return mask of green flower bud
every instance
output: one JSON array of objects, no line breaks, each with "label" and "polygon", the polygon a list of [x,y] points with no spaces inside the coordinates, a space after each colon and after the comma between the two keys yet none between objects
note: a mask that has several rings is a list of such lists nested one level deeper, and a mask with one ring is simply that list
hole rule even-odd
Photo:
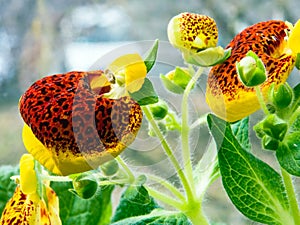
[{"label": "green flower bud", "polygon": [[114,159],[111,160],[101,165],[100,168],[102,172],[105,176],[112,176],[116,174],[118,172],[119,168],[118,162]]},{"label": "green flower bud", "polygon": [[262,139],[262,144],[264,149],[271,150],[277,150],[279,145],[279,141],[267,135],[265,135]]},{"label": "green flower bud", "polygon": [[236,63],[236,67],[238,75],[243,84],[248,87],[251,87],[259,85],[266,81],[267,77],[266,74],[266,70],[264,65],[262,61],[254,52],[250,51],[246,54],[246,55],[240,62]]},{"label": "green flower bud", "polygon": [[160,77],[166,89],[176,94],[183,94],[186,87],[192,77],[191,73],[188,68],[184,68],[176,67],[176,69],[171,71],[166,75],[161,75]]},{"label": "green flower bud", "polygon": [[94,196],[98,188],[98,184],[95,178],[96,177],[90,176],[92,175],[87,175],[83,173],[76,177],[73,181],[73,189],[70,190],[71,192],[84,199],[88,199]]},{"label": "green flower bud", "polygon": [[159,100],[159,102],[150,105],[150,110],[154,118],[154,119],[159,120],[164,119],[168,112],[168,105],[163,100]]},{"label": "green flower bud", "polygon": [[288,83],[282,83],[284,84],[279,84],[279,85],[276,90],[274,85],[271,86],[270,91],[271,102],[278,108],[280,109],[287,108],[290,104],[292,102],[293,96],[293,91],[291,87],[290,87]]},{"label": "green flower bud", "polygon": [[288,126],[286,122],[278,117],[277,115],[273,114],[272,114],[268,116],[262,121],[262,127],[264,132],[269,136],[279,141],[281,141],[283,140],[288,128]]}]

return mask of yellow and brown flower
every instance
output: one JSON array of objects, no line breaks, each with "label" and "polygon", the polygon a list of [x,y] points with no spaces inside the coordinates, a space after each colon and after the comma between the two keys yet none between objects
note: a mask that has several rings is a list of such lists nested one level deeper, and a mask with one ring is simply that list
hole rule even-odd
[{"label": "yellow and brown flower", "polygon": [[240,33],[231,41],[227,47],[232,49],[231,55],[226,61],[221,64],[214,66],[211,70],[209,74],[206,93],[206,100],[212,111],[222,118],[228,121],[236,121],[245,117],[258,110],[260,107],[255,91],[253,87],[246,87],[238,78],[236,67],[236,63],[242,60],[250,50],[257,54],[263,62],[266,68],[267,74],[267,80],[260,86],[265,99],[269,88],[272,83],[279,84],[285,82],[294,66],[297,53],[299,53],[300,27],[299,22],[293,27],[288,23],[277,20],[270,20],[272,21],[261,22],[253,25],[247,28]]},{"label": "yellow and brown flower", "polygon": [[[128,95],[127,91],[134,91],[140,88],[147,73],[145,65],[135,56],[130,55],[126,62],[126,57],[121,60],[122,65],[126,64],[122,71],[121,76],[124,76],[124,85],[125,90],[122,95],[116,98],[106,97],[114,90],[115,80],[109,80],[103,71],[79,72],[71,72],[63,74],[58,74],[45,77],[35,82],[21,97],[19,106],[21,115],[26,124],[23,130],[23,139],[25,147],[34,157],[38,161],[49,170],[58,175],[68,175],[74,173],[82,172],[93,169],[121,153],[134,139],[140,127],[142,119],[142,114],[140,106]],[[133,57],[135,64],[131,61]],[[112,75],[117,77],[117,73]]]}]

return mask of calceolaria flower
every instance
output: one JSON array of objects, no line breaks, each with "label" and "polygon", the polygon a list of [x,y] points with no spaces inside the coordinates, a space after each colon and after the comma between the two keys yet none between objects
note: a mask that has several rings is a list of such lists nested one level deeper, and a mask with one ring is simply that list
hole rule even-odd
[{"label": "calceolaria flower", "polygon": [[266,100],[268,91],[271,84],[277,85],[285,82],[294,66],[299,49],[299,34],[300,26],[298,21],[294,29],[289,23],[272,19],[271,21],[261,22],[253,25],[247,28],[240,33],[231,41],[227,47],[232,49],[231,55],[226,61],[221,64],[214,66],[209,73],[206,95],[206,100],[212,111],[222,118],[228,121],[236,121],[251,114],[259,109],[260,107],[254,88],[245,86],[239,79],[236,68],[236,63],[241,61],[251,49],[263,62],[266,70],[267,79],[260,87]]},{"label": "calceolaria flower", "polygon": [[168,25],[168,37],[170,42],[173,46],[177,48],[187,50],[195,50],[197,51],[216,46],[218,41],[218,30],[215,21],[210,17],[205,15],[201,15],[192,13],[181,13],[171,19]]},{"label": "calceolaria flower", "polygon": [[184,60],[189,63],[200,66],[211,66],[221,62],[230,55],[230,50],[226,51],[221,47],[217,46],[218,38],[218,31],[216,23],[213,18],[205,15],[201,15],[193,13],[189,13],[185,12],[187,13],[182,13],[176,16],[171,19],[168,25],[168,37],[171,44],[175,47],[181,50]]},{"label": "calceolaria flower", "polygon": [[26,148],[40,163],[50,171],[58,175],[67,175],[87,171],[96,168],[101,164],[112,159],[122,152],[134,139],[140,127],[142,119],[142,112],[140,106],[129,96],[128,91],[133,92],[141,88],[147,72],[141,58],[135,54],[131,54],[118,59],[104,72],[100,70],[87,72],[71,72],[44,77],[33,84],[21,97],[19,106],[21,115],[25,123],[23,131],[23,141]]},{"label": "calceolaria flower", "polygon": [[5,225],[18,225],[22,224],[27,225],[41,225],[39,224],[48,225],[60,225],[61,221],[59,217],[59,205],[58,198],[53,190],[47,184],[43,184],[45,192],[42,194],[45,196],[40,196],[37,190],[37,178],[34,169],[34,160],[32,156],[28,154],[24,154],[20,161],[20,176],[19,185],[17,186],[13,196],[7,203],[4,209],[0,220],[0,224]]}]

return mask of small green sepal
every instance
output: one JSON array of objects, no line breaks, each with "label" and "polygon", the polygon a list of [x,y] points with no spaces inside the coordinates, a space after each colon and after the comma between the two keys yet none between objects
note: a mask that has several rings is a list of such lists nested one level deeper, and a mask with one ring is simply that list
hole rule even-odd
[{"label": "small green sepal", "polygon": [[220,46],[216,46],[218,47],[212,47],[202,50],[198,52],[188,51],[189,50],[182,51],[183,57],[185,61],[189,63],[197,66],[208,67],[223,63],[226,59],[230,57],[231,53],[231,48],[225,50]]},{"label": "small green sepal", "polygon": [[147,73],[151,70],[154,65],[155,64],[158,50],[159,41],[160,40],[156,39],[152,47],[147,51],[145,55],[147,55],[144,58],[144,62],[146,66],[147,70]]}]

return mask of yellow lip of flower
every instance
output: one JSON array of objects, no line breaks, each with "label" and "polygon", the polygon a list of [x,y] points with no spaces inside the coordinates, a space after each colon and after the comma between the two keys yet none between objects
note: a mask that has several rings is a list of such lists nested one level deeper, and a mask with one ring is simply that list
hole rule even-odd
[{"label": "yellow lip of flower", "polygon": [[59,207],[58,198],[54,191],[47,185],[44,185],[46,197],[47,205],[43,197],[40,196],[37,192],[37,179],[34,167],[34,158],[29,154],[24,154],[20,160],[20,185],[17,186],[13,195],[11,199],[7,203],[4,209],[0,220],[0,224],[6,225],[29,224],[27,225],[43,224],[47,225],[54,224],[60,225],[61,221],[59,217]]},{"label": "yellow lip of flower", "polygon": [[138,91],[142,86],[144,82],[144,80],[147,74],[147,69],[145,64],[143,60],[139,54],[126,54],[116,59],[108,66],[108,70],[112,71],[115,75],[118,80],[118,78],[122,80],[121,82],[124,82],[126,90],[132,93]]},{"label": "yellow lip of flower", "polygon": [[37,184],[37,180],[36,173],[34,169],[34,159],[32,155],[30,154],[23,154],[20,160],[20,187],[23,193],[26,194],[32,194],[36,192]]},{"label": "yellow lip of flower", "polygon": [[16,225],[23,224],[34,225],[38,224],[49,225],[53,224],[58,225],[62,225],[59,215],[59,207],[58,198],[54,191],[48,186],[46,186],[47,204],[35,194],[27,194],[23,193],[20,187],[18,186],[15,191],[13,196],[7,203],[4,209],[0,220],[0,224],[5,225]]},{"label": "yellow lip of flower", "polygon": [[[294,66],[296,58],[290,51],[286,51],[287,39],[287,34],[291,27],[283,21],[271,20],[272,21],[261,22],[253,25],[245,29],[234,38],[226,48],[232,48],[231,55],[224,63],[214,66],[209,73],[206,92],[206,101],[213,112],[220,117],[230,122],[239,120],[257,111],[260,107],[255,91],[253,87],[246,87],[238,78],[236,70],[236,63],[246,56],[247,52],[251,50],[256,53],[263,62],[266,68],[267,74],[267,80],[260,86],[264,97],[266,100],[269,88],[272,83],[279,84],[285,82]],[[297,23],[290,36],[288,43],[294,52],[299,50],[294,46],[296,42],[294,37],[299,35],[299,24]]]},{"label": "yellow lip of flower", "polygon": [[211,47],[216,47],[218,40],[218,30],[215,21],[210,17],[205,15],[201,15],[193,13],[189,13],[185,12],[187,13],[182,13],[176,16],[171,19],[168,25],[168,37],[171,44],[175,47],[184,50],[191,50],[196,51],[205,49]]}]

